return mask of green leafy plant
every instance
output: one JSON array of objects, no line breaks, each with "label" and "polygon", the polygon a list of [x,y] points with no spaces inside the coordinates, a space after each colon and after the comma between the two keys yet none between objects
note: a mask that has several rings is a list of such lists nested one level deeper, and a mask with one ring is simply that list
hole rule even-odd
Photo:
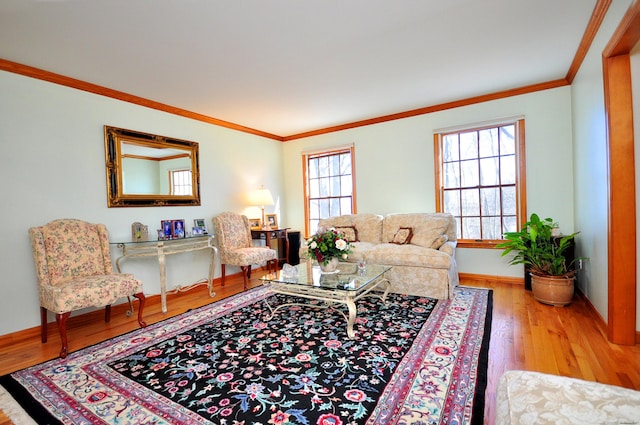
[{"label": "green leafy plant", "polygon": [[339,232],[334,228],[329,229],[319,228],[316,234],[309,238],[306,242],[308,249],[308,253],[310,257],[317,260],[319,264],[327,265],[331,258],[336,257],[340,259],[347,259],[348,255],[351,251],[351,245],[346,239],[343,233]]},{"label": "green leafy plant", "polygon": [[550,218],[541,219],[534,212],[519,232],[505,232],[504,237],[505,241],[495,246],[503,250],[502,257],[512,253],[516,253],[509,261],[511,265],[522,264],[529,266],[530,273],[540,276],[571,277],[577,272],[572,267],[577,258],[567,264],[563,253],[571,246],[571,242],[579,232],[574,233],[556,238],[552,238],[552,229],[558,225]]}]

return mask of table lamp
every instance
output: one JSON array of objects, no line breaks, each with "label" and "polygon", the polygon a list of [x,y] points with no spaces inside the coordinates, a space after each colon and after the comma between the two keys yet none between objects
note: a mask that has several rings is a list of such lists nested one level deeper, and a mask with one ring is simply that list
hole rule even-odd
[{"label": "table lamp", "polygon": [[268,224],[265,220],[265,214],[264,209],[266,205],[274,205],[274,201],[271,192],[262,185],[260,189],[253,194],[252,199],[252,203],[255,205],[261,206],[262,212],[262,221],[263,225],[262,230],[272,230]]}]

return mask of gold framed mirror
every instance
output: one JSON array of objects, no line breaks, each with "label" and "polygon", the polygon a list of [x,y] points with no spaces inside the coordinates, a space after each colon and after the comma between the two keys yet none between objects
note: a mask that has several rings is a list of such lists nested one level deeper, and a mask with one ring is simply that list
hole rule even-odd
[{"label": "gold framed mirror", "polygon": [[104,125],[104,129],[108,207],[173,206],[200,206],[199,146],[197,142],[188,141],[113,127]]}]

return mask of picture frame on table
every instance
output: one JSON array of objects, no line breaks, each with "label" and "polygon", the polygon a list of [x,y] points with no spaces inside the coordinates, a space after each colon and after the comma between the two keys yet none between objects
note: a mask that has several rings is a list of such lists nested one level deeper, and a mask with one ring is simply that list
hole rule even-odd
[{"label": "picture frame on table", "polygon": [[266,214],[265,217],[268,227],[270,227],[272,229],[278,229],[278,222],[277,215],[275,214]]},{"label": "picture frame on table", "polygon": [[192,235],[195,236],[201,236],[205,234],[205,232],[203,228],[199,227],[193,227],[192,230]]},{"label": "picture frame on table", "polygon": [[262,222],[260,218],[250,218],[249,221],[250,229],[253,230],[261,230],[262,228]]},{"label": "picture frame on table", "polygon": [[[192,232],[194,235],[197,234],[199,235],[208,234],[208,231],[206,225],[205,219],[201,218],[199,218],[193,220],[194,224],[193,225],[193,232]],[[196,229],[201,229],[198,231],[194,230]]]},{"label": "picture frame on table", "polygon": [[184,223],[185,223],[184,219],[175,219],[177,220],[172,220],[172,237],[175,239],[180,238],[184,238],[185,236],[185,228]]},{"label": "picture frame on table", "polygon": [[172,220],[162,220],[161,222],[161,226],[163,237],[163,239],[171,239],[172,237]]}]

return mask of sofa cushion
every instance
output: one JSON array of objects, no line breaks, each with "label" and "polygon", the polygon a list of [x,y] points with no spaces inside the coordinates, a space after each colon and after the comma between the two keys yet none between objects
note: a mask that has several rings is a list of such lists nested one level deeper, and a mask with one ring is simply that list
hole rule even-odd
[{"label": "sofa cushion", "polygon": [[449,214],[425,213],[408,213],[406,214],[390,214],[385,216],[383,224],[383,233],[382,238],[383,242],[391,242],[395,234],[400,227],[411,227],[413,232],[411,243],[412,244],[427,248],[431,248],[433,244],[438,238],[446,233],[451,222],[452,218]]},{"label": "sofa cushion", "polygon": [[347,215],[332,217],[319,220],[319,226],[327,228],[334,227],[339,227],[354,226],[357,230],[357,235],[359,242],[380,243],[382,239],[383,216],[375,214],[365,213],[358,213],[360,214]]},{"label": "sofa cushion", "polygon": [[358,234],[357,230],[355,226],[338,226],[340,227],[335,227],[336,231],[343,234],[345,238],[348,242],[357,242],[358,240]]},{"label": "sofa cushion", "polygon": [[401,245],[410,243],[411,240],[413,235],[413,232],[411,227],[402,227],[398,229],[398,230],[395,234],[391,242],[392,243]]},{"label": "sofa cushion", "polygon": [[451,256],[443,252],[429,248],[422,247],[411,244],[399,245],[391,243],[383,243],[371,247],[364,252],[365,258],[369,263],[390,265],[393,266],[407,266],[448,269],[451,265]]},{"label": "sofa cushion", "polygon": [[369,252],[377,245],[367,242],[355,242],[350,245],[352,246],[351,253],[348,255],[347,262],[357,262],[362,259],[367,260]]}]

